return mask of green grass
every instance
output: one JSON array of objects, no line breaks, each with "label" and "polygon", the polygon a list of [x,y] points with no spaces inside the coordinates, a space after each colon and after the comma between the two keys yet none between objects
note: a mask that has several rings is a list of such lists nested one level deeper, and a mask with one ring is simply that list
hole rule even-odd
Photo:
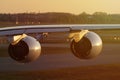
[{"label": "green grass", "polygon": [[93,66],[81,67],[71,68],[67,68],[52,70],[36,71],[28,71],[12,72],[0,72],[0,79],[3,80],[119,80],[120,78],[120,64],[113,64],[109,65],[103,65]]}]

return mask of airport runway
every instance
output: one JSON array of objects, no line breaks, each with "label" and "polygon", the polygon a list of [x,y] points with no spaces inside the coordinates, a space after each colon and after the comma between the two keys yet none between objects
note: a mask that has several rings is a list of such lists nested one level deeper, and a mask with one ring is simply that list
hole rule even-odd
[{"label": "airport runway", "polygon": [[14,61],[10,58],[8,57],[4,58],[0,58],[0,71],[26,71],[30,70],[28,71],[35,70],[44,70],[57,69],[61,68],[74,67],[86,66],[93,65],[110,64],[120,64],[120,44],[104,44],[103,49],[103,50],[100,56],[99,56],[94,59],[90,60],[81,60],[75,57],[73,54],[68,51],[68,54],[67,52],[60,54],[61,53],[57,54],[59,53],[53,54],[42,54],[39,59],[34,62],[27,64],[21,64]]}]

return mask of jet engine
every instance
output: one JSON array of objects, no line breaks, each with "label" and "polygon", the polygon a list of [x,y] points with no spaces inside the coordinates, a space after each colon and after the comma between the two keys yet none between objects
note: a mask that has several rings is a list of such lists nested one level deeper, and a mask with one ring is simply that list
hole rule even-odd
[{"label": "jet engine", "polygon": [[41,52],[41,46],[39,42],[34,38],[30,36],[25,36],[27,37],[22,38],[18,43],[13,45],[12,43],[10,44],[8,48],[8,52],[11,58],[21,63],[26,63],[36,60],[39,56]]},{"label": "jet engine", "polygon": [[[75,39],[72,40],[71,45],[71,49],[74,55],[79,58],[82,59],[90,59],[95,57],[99,55],[102,49],[102,40],[101,39],[96,33],[92,32],[91,33],[90,31],[86,33],[80,40],[76,42]],[[79,34],[78,38],[80,36]]]}]

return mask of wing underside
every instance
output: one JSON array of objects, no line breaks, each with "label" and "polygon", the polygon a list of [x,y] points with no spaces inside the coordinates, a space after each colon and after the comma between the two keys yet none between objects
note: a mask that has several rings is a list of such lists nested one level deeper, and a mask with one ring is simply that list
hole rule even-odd
[{"label": "wing underside", "polygon": [[33,29],[30,28],[28,29],[15,29],[11,30],[9,29],[0,31],[0,36],[4,36],[7,35],[5,36],[14,35],[25,34],[38,33],[52,32],[66,32],[70,31],[70,28],[31,28]]},{"label": "wing underside", "polygon": [[25,26],[20,26],[12,27],[4,28],[0,28],[0,36],[7,36],[12,35],[25,34],[34,33],[38,33],[53,32],[67,32],[74,31],[89,30],[93,30],[98,29],[96,30],[101,29],[120,29],[120,25],[118,24],[116,25],[39,25]]}]

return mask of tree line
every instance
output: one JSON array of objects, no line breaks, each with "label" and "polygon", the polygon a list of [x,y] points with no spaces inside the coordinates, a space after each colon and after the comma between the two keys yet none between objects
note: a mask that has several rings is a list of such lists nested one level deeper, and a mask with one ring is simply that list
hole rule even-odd
[{"label": "tree line", "polygon": [[53,12],[50,12],[46,13],[18,13],[14,14],[6,13],[0,13],[0,24],[5,23],[21,24],[120,24],[120,14],[108,14],[104,12],[96,12],[92,14],[87,14],[89,13],[84,12],[78,15],[73,14],[69,13],[63,13]]}]

